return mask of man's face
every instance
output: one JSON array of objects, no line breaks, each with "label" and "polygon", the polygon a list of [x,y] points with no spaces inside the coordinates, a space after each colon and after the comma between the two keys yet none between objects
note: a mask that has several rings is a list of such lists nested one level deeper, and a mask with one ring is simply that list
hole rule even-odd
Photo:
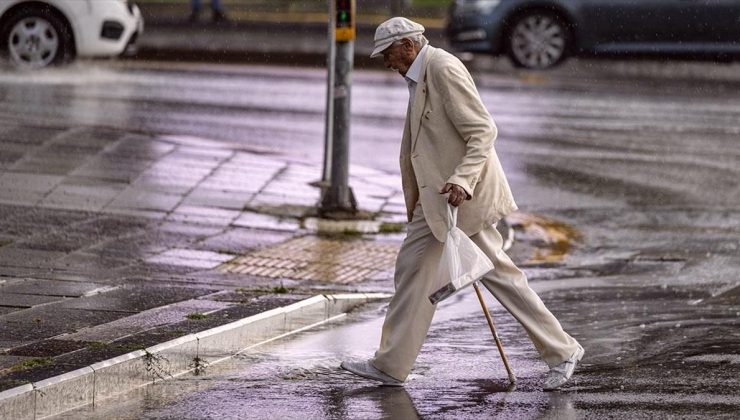
[{"label": "man's face", "polygon": [[411,41],[407,39],[403,39],[400,43],[392,45],[382,52],[385,66],[390,69],[399,73],[404,77],[413,62],[417,54]]}]

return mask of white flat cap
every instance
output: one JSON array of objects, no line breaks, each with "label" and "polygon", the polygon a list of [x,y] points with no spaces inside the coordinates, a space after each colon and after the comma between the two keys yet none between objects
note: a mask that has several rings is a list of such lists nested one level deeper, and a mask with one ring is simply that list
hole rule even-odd
[{"label": "white flat cap", "polygon": [[370,57],[373,58],[378,56],[394,42],[410,36],[423,33],[425,29],[422,25],[402,17],[394,17],[382,23],[377,27],[374,38],[374,49]]}]

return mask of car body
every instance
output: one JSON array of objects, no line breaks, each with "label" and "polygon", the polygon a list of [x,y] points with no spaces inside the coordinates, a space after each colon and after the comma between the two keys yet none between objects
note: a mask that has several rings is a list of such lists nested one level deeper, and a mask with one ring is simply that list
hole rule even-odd
[{"label": "car body", "polygon": [[[657,54],[663,55],[731,57],[740,55],[740,1],[736,0],[455,0],[450,8],[447,27],[447,35],[453,49],[477,53],[508,54],[517,66],[535,68],[545,68],[556,64],[568,55],[582,55]],[[543,54],[542,60],[526,58],[527,47],[532,55]],[[552,56],[546,58],[548,49]]]},{"label": "car body", "polygon": [[143,20],[139,9],[131,0],[0,0],[0,51],[15,67],[36,68],[65,63],[76,57],[107,57],[120,55],[135,43],[136,39],[143,31]]}]

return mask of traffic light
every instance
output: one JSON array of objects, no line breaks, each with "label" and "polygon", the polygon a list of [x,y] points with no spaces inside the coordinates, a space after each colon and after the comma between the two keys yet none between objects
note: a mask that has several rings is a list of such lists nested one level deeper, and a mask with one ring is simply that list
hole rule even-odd
[{"label": "traffic light", "polygon": [[335,40],[340,42],[351,41],[355,40],[355,0],[336,0],[335,36]]}]

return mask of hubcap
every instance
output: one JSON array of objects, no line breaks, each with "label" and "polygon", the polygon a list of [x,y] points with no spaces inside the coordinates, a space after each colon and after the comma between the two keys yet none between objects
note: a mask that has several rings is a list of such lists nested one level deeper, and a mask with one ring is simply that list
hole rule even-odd
[{"label": "hubcap", "polygon": [[562,56],[565,49],[565,31],[560,23],[548,16],[534,15],[521,20],[513,30],[511,42],[512,52],[520,62],[529,68],[544,68],[554,65]]},{"label": "hubcap", "polygon": [[37,17],[30,17],[20,20],[12,29],[8,41],[8,47],[11,58],[16,64],[22,67],[38,68],[47,66],[53,61],[57,54],[59,47],[59,37],[57,32],[54,28],[47,20]]}]

